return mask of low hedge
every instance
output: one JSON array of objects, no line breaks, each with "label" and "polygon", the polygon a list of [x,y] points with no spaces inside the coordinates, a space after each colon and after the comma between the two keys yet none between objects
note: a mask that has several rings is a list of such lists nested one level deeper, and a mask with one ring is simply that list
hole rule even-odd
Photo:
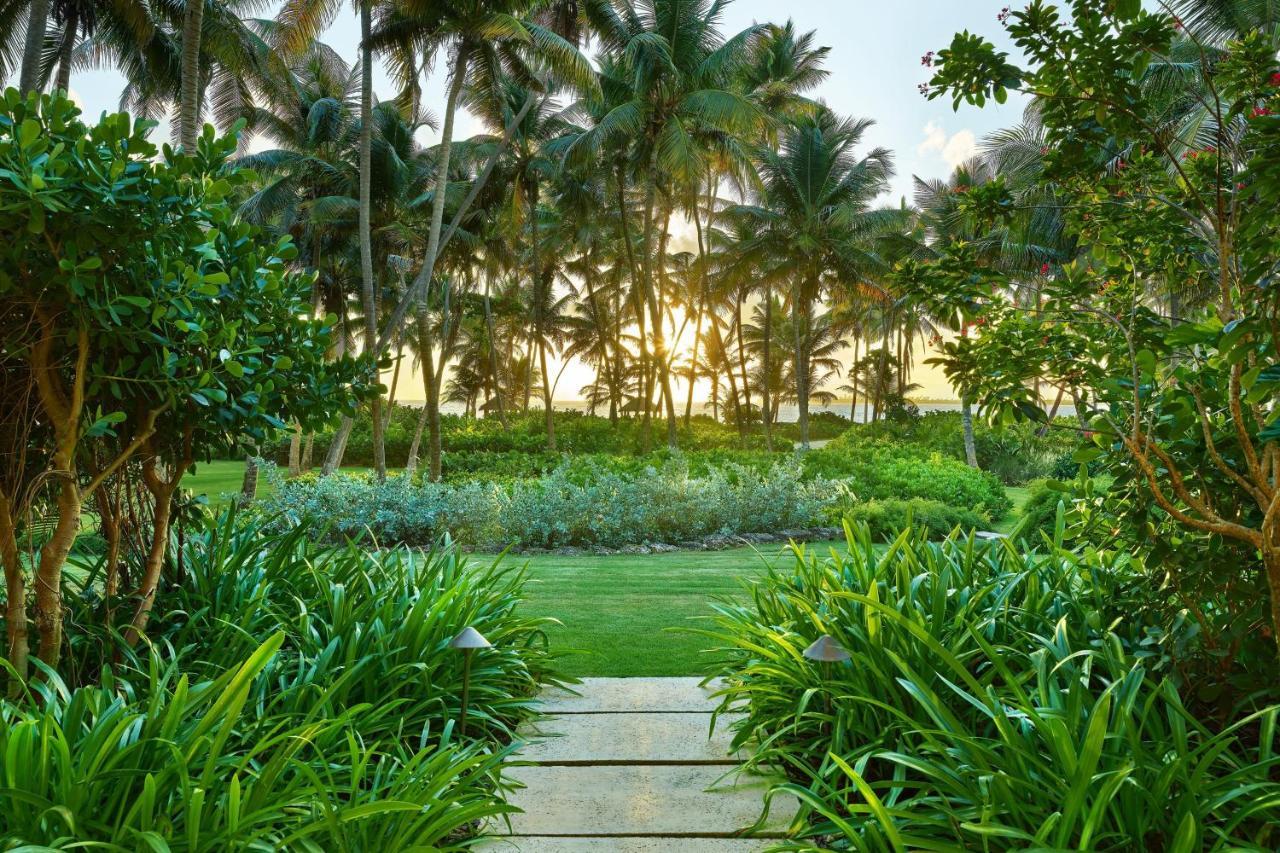
[{"label": "low hedge", "polygon": [[[1015,424],[994,429],[979,421],[974,422],[975,446],[979,467],[994,474],[1004,483],[1014,485],[1054,475],[1062,459],[1071,455],[1081,444],[1078,421],[1060,417],[1041,436],[1042,425],[1030,423]],[[956,412],[931,412],[919,416],[853,425],[833,443],[839,446],[853,447],[889,441],[908,445],[964,462],[965,454],[961,415]],[[1074,469],[1066,477],[1074,476]]]},{"label": "low hedge", "polygon": [[896,536],[901,530],[910,527],[927,531],[932,538],[944,538],[957,529],[967,532],[988,527],[991,521],[987,516],[969,509],[950,506],[938,501],[916,498],[908,500],[895,499],[867,501],[837,508],[837,515],[855,524],[865,524],[873,537],[880,539]]}]

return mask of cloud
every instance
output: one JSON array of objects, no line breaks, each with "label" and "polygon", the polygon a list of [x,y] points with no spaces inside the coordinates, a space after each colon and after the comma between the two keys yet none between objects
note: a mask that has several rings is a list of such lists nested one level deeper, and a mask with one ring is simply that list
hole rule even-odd
[{"label": "cloud", "polygon": [[963,129],[949,136],[943,128],[935,121],[930,121],[923,130],[925,139],[917,147],[917,153],[923,156],[936,154],[953,169],[979,152],[975,134],[967,129]]}]

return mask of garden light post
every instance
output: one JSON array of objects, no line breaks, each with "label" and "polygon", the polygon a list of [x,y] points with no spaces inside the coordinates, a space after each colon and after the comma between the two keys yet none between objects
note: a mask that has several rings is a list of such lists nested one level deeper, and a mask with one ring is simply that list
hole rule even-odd
[{"label": "garden light post", "polygon": [[[845,649],[830,635],[824,634],[816,640],[802,652],[804,658],[821,663],[823,683],[830,683],[830,670],[832,663],[851,660],[851,654]],[[824,697],[825,712],[830,718],[831,710],[831,700],[828,686],[824,684]]]},{"label": "garden light post", "polygon": [[450,643],[450,647],[461,650],[464,656],[463,673],[463,681],[459,727],[459,737],[465,737],[469,702],[469,686],[472,656],[475,650],[493,647],[491,643],[473,627],[467,626]]}]

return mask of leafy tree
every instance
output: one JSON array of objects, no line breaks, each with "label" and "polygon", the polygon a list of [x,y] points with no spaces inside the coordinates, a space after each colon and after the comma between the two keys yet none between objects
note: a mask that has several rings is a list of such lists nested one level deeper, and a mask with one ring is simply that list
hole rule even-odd
[{"label": "leafy tree", "polygon": [[[1029,316],[1003,296],[1004,276],[972,276],[945,262],[925,276],[927,286],[985,314],[985,333],[948,350],[948,372],[960,387],[980,397],[995,417],[1040,416],[1031,398],[1033,378],[1048,374],[1080,388],[1092,406],[1097,453],[1113,454],[1131,494],[1133,521],[1167,524],[1238,547],[1249,558],[1232,561],[1232,575],[1209,584],[1247,584],[1259,575],[1270,600],[1270,615],[1254,631],[1280,645],[1280,493],[1275,484],[1280,458],[1280,410],[1274,404],[1280,384],[1275,244],[1280,230],[1280,72],[1269,33],[1250,31],[1231,41],[1218,62],[1189,69],[1212,121],[1208,127],[1174,128],[1160,123],[1144,90],[1145,72],[1184,39],[1201,40],[1168,12],[1146,12],[1136,0],[1100,5],[1077,0],[1066,14],[1041,1],[1009,16],[1007,28],[1030,62],[1022,68],[982,37],[964,33],[938,54],[930,95],[981,105],[1014,89],[1036,96],[1050,148],[1044,174],[1056,184],[1069,227],[1080,235],[1081,251],[1045,284],[1041,312]],[[974,214],[997,222],[1016,206],[1009,189],[997,184],[969,200]],[[1171,316],[1160,296],[1176,283],[1213,294],[1205,308]],[[1174,582],[1205,583],[1209,573],[1187,565]]]},{"label": "leafy tree", "polygon": [[51,516],[52,530],[34,557],[34,615],[40,659],[54,667],[62,649],[62,572],[87,500],[126,464],[139,459],[156,502],[153,550],[140,580],[130,636],[143,630],[162,564],[170,500],[180,475],[199,460],[272,439],[288,416],[315,425],[351,402],[350,383],[356,364],[327,361],[332,321],[304,319],[310,282],[287,269],[296,252],[287,238],[264,244],[252,226],[236,219],[230,197],[252,176],[224,166],[236,143],[235,137],[216,138],[209,128],[191,153],[159,152],[146,136],[153,125],[118,113],[89,128],[65,95],[22,97],[12,88],[5,93],[0,119],[0,229],[5,250],[0,275],[5,394],[20,404],[4,412],[3,433],[11,443],[23,439],[23,452],[7,455],[0,493],[0,545],[7,580],[9,660],[25,676],[28,656],[26,563],[17,545],[28,510]]}]

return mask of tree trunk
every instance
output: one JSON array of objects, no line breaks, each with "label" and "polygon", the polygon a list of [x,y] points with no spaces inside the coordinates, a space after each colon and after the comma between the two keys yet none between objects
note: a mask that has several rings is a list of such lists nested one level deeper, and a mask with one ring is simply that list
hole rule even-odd
[{"label": "tree trunk", "polygon": [[856,422],[857,418],[856,415],[858,399],[858,384],[859,380],[858,371],[858,357],[860,338],[856,333],[853,337],[853,352],[851,364],[848,373],[851,391],[850,419],[851,423]]},{"label": "tree trunk", "polygon": [[413,474],[418,468],[421,439],[427,424],[428,407],[425,398],[429,396],[430,382],[424,369],[424,401],[419,413],[413,437],[409,449],[405,467],[406,474]]},{"label": "tree trunk", "polygon": [[67,16],[63,29],[63,38],[60,46],[55,87],[55,91],[69,92],[69,86],[72,54],[75,46],[77,31],[79,27],[79,7],[73,4],[67,12]]},{"label": "tree trunk", "polygon": [[800,446],[802,450],[810,450],[809,425],[809,344],[807,298],[798,290],[793,308],[795,347],[794,363],[796,374],[796,386],[798,409],[798,425]]},{"label": "tree trunk", "polygon": [[[713,306],[709,311],[710,327],[714,335],[715,344],[719,354],[721,362],[729,383],[734,407],[734,415],[740,436],[745,434],[745,426],[733,366],[727,352],[720,326],[720,318]],[[713,387],[718,383],[718,379],[713,378]]]},{"label": "tree trunk", "polygon": [[772,410],[771,401],[772,369],[771,346],[772,324],[772,296],[771,287],[766,283],[764,295],[763,364],[762,417],[766,440],[766,446],[769,451],[773,451],[772,422],[776,410]]},{"label": "tree trunk", "polygon": [[385,407],[383,413],[383,425],[384,435],[390,424],[396,404],[398,387],[404,355],[404,340],[401,336],[397,341],[397,348],[393,373]]},{"label": "tree trunk", "polygon": [[332,474],[340,468],[344,457],[346,445],[354,424],[352,416],[343,416],[338,427],[328,447],[325,460],[322,466],[322,475],[327,476]]},{"label": "tree trunk", "polygon": [[257,463],[257,447],[255,453],[247,455],[245,461],[245,469],[242,481],[240,500],[242,505],[252,504],[256,498],[257,485],[259,474],[259,467]]},{"label": "tree trunk", "polygon": [[309,472],[313,466],[314,430],[307,433],[302,450],[300,466],[302,472]]},{"label": "tree trunk", "polygon": [[485,291],[483,303],[487,331],[489,339],[489,364],[499,420],[504,429],[508,429],[508,423],[503,389],[500,378],[500,372],[497,357],[495,324],[490,299],[491,277],[486,271],[485,282]]},{"label": "tree trunk", "polygon": [[50,0],[31,0],[23,53],[19,85],[19,92],[24,95],[39,89],[44,38],[50,13]]},{"label": "tree trunk", "polygon": [[[156,470],[156,462],[153,456],[144,463],[144,483],[154,499],[154,510],[151,540],[138,593],[139,601],[132,621],[124,636],[126,644],[133,646],[145,631],[157,591],[167,549],[172,509],[172,497],[189,463],[184,462],[177,465],[168,480],[160,478]],[[256,488],[256,473],[253,481]],[[246,472],[246,482],[250,478]]]},{"label": "tree trunk", "polygon": [[[377,362],[378,312],[373,267],[371,236],[371,156],[372,134],[372,79],[373,73],[372,50],[369,44],[371,33],[371,0],[362,0],[360,7],[361,45],[361,90],[360,103],[361,129],[359,139],[359,206],[358,221],[362,303],[364,315],[364,354]],[[383,401],[382,395],[379,391],[370,401],[373,463],[376,480],[383,483],[386,479],[385,424],[382,411]]]},{"label": "tree trunk", "polygon": [[551,453],[556,451],[554,412],[552,402],[552,394],[545,342],[545,338],[540,331],[539,336],[538,347],[543,387],[543,391],[545,426],[547,433],[547,448]]},{"label": "tree trunk", "polygon": [[738,354],[739,368],[741,372],[742,390],[746,405],[746,417],[744,426],[752,421],[750,410],[751,402],[751,390],[749,380],[742,320],[745,303],[745,290],[740,289],[737,296],[734,323]]},{"label": "tree trunk", "polygon": [[646,182],[646,193],[642,247],[643,296],[648,305],[654,343],[653,356],[656,363],[661,390],[665,397],[667,409],[667,440],[670,448],[678,449],[678,441],[674,405],[670,387],[669,362],[662,326],[662,313],[656,297],[653,266],[656,188],[656,147],[652,147],[649,162],[650,169]]},{"label": "tree trunk", "polygon": [[1272,544],[1264,544],[1261,550],[1263,558],[1264,569],[1268,584],[1270,599],[1271,633],[1272,639],[1276,646],[1277,651],[1280,655],[1280,547]]},{"label": "tree trunk", "polygon": [[205,9],[204,0],[190,0],[185,7],[182,29],[180,97],[179,106],[179,143],[187,152],[194,153],[199,132],[200,105],[200,59],[203,18]]},{"label": "tree trunk", "polygon": [[27,675],[29,650],[26,583],[17,541],[15,508],[6,494],[0,493],[0,562],[3,566],[6,585],[6,607],[7,659],[18,675],[9,683],[8,692],[9,698],[16,698],[20,694],[22,685]]},{"label": "tree trunk", "polygon": [[293,431],[291,431],[288,455],[288,477],[293,478],[299,476],[302,470],[301,458],[302,440],[302,428],[300,423],[295,422]]},{"label": "tree trunk", "polygon": [[967,464],[974,469],[979,467],[977,458],[972,409],[970,400],[966,397],[962,397],[961,404],[961,409],[964,445]]}]

